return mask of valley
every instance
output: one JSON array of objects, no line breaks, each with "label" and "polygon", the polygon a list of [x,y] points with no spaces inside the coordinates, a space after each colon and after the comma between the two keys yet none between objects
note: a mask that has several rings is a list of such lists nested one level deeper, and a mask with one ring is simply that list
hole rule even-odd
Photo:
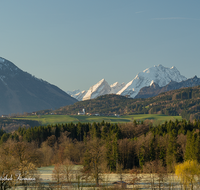
[{"label": "valley", "polygon": [[[3,176],[15,175],[17,172],[36,181],[24,184],[15,179],[14,180],[18,187],[29,186],[41,186],[53,188],[61,187],[74,188],[84,188],[100,186],[107,188],[115,188],[120,185],[129,188],[156,188],[161,186],[180,187],[182,182],[176,182],[178,175],[176,165],[186,164],[191,166],[195,164],[195,169],[200,167],[197,162],[191,163],[187,160],[199,160],[199,148],[200,110],[200,79],[196,77],[189,79],[181,75],[175,67],[167,68],[160,65],[149,68],[140,73],[130,82],[121,84],[117,82],[110,85],[103,79],[88,89],[83,91],[76,90],[68,94],[51,84],[22,71],[12,63],[2,58],[0,62],[1,68],[0,72],[1,76],[0,85],[2,91],[0,105],[0,113],[4,113],[0,119],[0,170],[4,172]],[[11,182],[4,180],[4,186],[13,186]],[[39,180],[38,171],[42,174]],[[74,171],[74,167],[79,169]],[[121,182],[117,181],[119,177]],[[200,172],[200,168],[196,173]]]},{"label": "valley", "polygon": [[171,121],[175,121],[176,119],[180,120],[183,118],[180,116],[170,116],[159,114],[140,114],[136,115],[126,115],[118,117],[114,116],[93,116],[73,115],[46,115],[32,116],[16,117],[12,119],[19,120],[27,120],[36,121],[41,125],[57,124],[72,123],[70,122],[77,123],[79,122],[84,123],[90,123],[97,122],[101,123],[102,121],[110,123],[125,123],[132,122],[135,120],[140,121],[149,120],[154,124],[161,124],[166,121],[173,120]]},{"label": "valley", "polygon": [[199,37],[200,1],[137,1],[107,0],[95,1],[90,0],[64,1],[1,1],[1,37],[0,72],[0,190],[190,190],[200,190],[200,68]]}]

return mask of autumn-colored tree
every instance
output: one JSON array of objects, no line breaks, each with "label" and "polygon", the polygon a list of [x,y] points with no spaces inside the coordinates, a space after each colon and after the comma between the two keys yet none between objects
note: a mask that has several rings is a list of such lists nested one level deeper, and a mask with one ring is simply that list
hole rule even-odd
[{"label": "autumn-colored tree", "polygon": [[48,145],[47,142],[43,142],[41,145],[41,148],[38,150],[41,152],[42,158],[42,165],[45,166],[49,166],[51,164],[51,160],[52,160],[54,154],[53,149],[53,148]]},{"label": "autumn-colored tree", "polygon": [[200,166],[196,160],[189,160],[175,166],[175,173],[181,181],[181,182],[184,186],[184,188],[185,190],[187,186],[191,186],[191,190],[193,190],[194,184],[195,182],[196,184],[197,180],[195,177],[196,175],[199,176],[200,174]]},{"label": "autumn-colored tree", "polygon": [[27,180],[25,180],[26,178],[33,179],[28,182],[30,183],[31,181],[35,181],[36,175],[35,176],[36,172],[36,164],[35,166],[32,162],[28,162],[27,160],[25,160],[21,162],[18,167],[18,171],[20,172],[17,178],[18,178],[18,180],[22,181],[23,186],[24,185],[27,185]]},{"label": "autumn-colored tree", "polygon": [[[34,147],[33,144],[24,142],[19,142],[13,141],[9,139],[7,142],[2,144],[0,148],[0,172],[1,172],[0,176],[3,177],[12,178],[12,180],[0,180],[1,186],[3,185],[4,189],[10,185],[15,185],[21,183],[24,185],[26,184],[26,180],[17,180],[17,178],[21,179],[26,178],[34,178],[36,169],[36,165],[40,162],[39,154],[38,156],[37,151]],[[19,175],[16,175],[16,171],[17,173]]]},{"label": "autumn-colored tree", "polygon": [[[19,170],[18,178],[29,178],[36,179],[37,177],[36,172],[37,174],[36,169],[39,165],[40,167],[41,158],[40,153],[37,148],[37,146],[33,143],[29,143],[24,141],[21,141],[17,142],[13,142],[12,146],[11,147],[12,154],[17,162],[18,162],[17,169],[18,172]],[[18,180],[19,183],[23,183],[21,184],[27,186],[27,184],[30,184],[30,181],[24,180]],[[31,182],[33,182],[32,180]]]},{"label": "autumn-colored tree", "polygon": [[[12,154],[11,150],[10,146],[11,148],[12,141],[9,140],[0,147],[0,178],[1,176],[0,185],[0,190],[5,190],[12,187],[14,184],[15,171],[18,165],[18,163],[17,161]],[[12,178],[12,180],[7,180],[7,178]]]}]

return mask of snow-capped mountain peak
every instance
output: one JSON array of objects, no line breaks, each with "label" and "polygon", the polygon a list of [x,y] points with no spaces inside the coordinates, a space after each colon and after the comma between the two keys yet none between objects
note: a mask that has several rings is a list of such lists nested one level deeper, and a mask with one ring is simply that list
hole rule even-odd
[{"label": "snow-capped mountain peak", "polygon": [[118,86],[119,84],[120,83],[116,82],[111,85],[109,86],[112,88]]},{"label": "snow-capped mountain peak", "polygon": [[127,84],[127,85],[116,94],[121,95],[127,95],[132,98],[134,98],[138,93],[140,89],[146,86],[150,86],[152,84],[152,80],[155,84],[156,83],[161,87],[167,85],[170,81],[174,80],[172,81],[180,82],[187,79],[186,77],[182,76],[178,70],[177,71],[176,67],[167,68],[161,65],[160,65],[145,69],[143,72],[138,73],[134,79],[128,83]]},{"label": "snow-capped mountain peak", "polygon": [[67,94],[71,95],[69,96],[80,93],[81,91],[78,89],[79,90],[67,91]]},{"label": "snow-capped mountain peak", "polygon": [[125,83],[120,84],[117,82],[113,83],[115,84],[110,85],[111,89],[111,92],[108,94],[115,94],[122,89],[125,85]]},{"label": "snow-capped mountain peak", "polygon": [[82,100],[86,100],[95,98],[101,95],[109,94],[109,93],[111,90],[110,86],[108,84],[105,80],[106,79],[103,79],[101,80],[97,83],[91,87],[89,89],[86,93],[82,99]]},{"label": "snow-capped mountain peak", "polygon": [[115,94],[122,95],[126,96],[127,95],[132,98],[134,98],[138,93],[140,89],[146,86],[149,86],[155,83],[159,85],[161,87],[166,85],[171,81],[173,81],[180,82],[187,79],[186,77],[182,76],[176,67],[167,68],[163,66],[160,63],[160,65],[149,68],[146,69],[136,75],[135,78],[126,84],[124,83],[120,84],[116,82],[109,86],[105,79],[100,80],[99,82],[94,85],[90,87],[88,91],[82,91],[82,92],[79,90],[71,92],[70,91],[66,92],[69,94],[80,101],[82,100],[86,100],[95,98],[101,95],[108,94]]},{"label": "snow-capped mountain peak", "polygon": [[152,86],[154,84],[154,80],[152,80],[149,86]]},{"label": "snow-capped mountain peak", "polygon": [[82,91],[79,90],[69,91],[66,92],[69,94],[73,97],[80,101],[82,100],[86,100],[95,98],[101,95],[110,94],[115,94],[125,86],[125,83],[120,84],[117,82],[109,86],[109,85],[105,79],[102,79],[94,85],[89,88],[89,90],[80,92]]},{"label": "snow-capped mountain peak", "polygon": [[101,80],[97,83],[91,87],[90,88],[89,90],[92,92],[96,91],[101,85],[107,83],[105,80],[106,79],[103,79]]}]

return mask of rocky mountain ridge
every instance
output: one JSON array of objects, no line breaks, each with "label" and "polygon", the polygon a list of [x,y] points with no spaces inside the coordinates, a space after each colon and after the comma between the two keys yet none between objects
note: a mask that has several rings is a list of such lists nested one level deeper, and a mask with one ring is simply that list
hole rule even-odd
[{"label": "rocky mountain ridge", "polygon": [[115,94],[124,96],[132,98],[135,98],[136,96],[143,87],[149,86],[154,83],[156,83],[161,87],[165,86],[166,85],[171,81],[180,82],[187,79],[187,78],[180,74],[176,67],[167,68],[161,65],[159,65],[144,70],[144,71],[137,74],[135,78],[126,84],[124,83],[120,84],[117,82],[109,86],[107,82],[103,79],[91,87],[87,90],[81,91],[80,90],[70,91],[66,92],[69,94],[73,97],[80,101],[85,100],[92,99],[102,95],[109,94]]},{"label": "rocky mountain ridge", "polygon": [[161,93],[165,92],[182,88],[198,86],[200,85],[200,77],[199,79],[196,75],[195,77],[180,82],[170,81],[170,83],[165,86],[161,87],[156,83],[153,83],[152,85],[142,88],[136,96],[135,98],[147,98],[151,97],[156,96]]}]

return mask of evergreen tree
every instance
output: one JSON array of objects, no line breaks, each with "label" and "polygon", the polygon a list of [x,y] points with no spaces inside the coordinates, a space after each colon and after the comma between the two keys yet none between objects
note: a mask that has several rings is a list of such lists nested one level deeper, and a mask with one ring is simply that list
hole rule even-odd
[{"label": "evergreen tree", "polygon": [[174,169],[174,167],[177,161],[177,145],[176,138],[173,134],[169,134],[169,138],[168,143],[166,154],[166,163],[168,172],[172,172]]},{"label": "evergreen tree", "polygon": [[150,145],[149,156],[148,160],[151,161],[155,160],[156,156],[155,146],[156,148],[155,143],[155,136],[154,134],[152,141],[151,139]]},{"label": "evergreen tree", "polygon": [[140,149],[139,158],[139,164],[142,169],[145,162],[145,148],[143,144]]},{"label": "evergreen tree", "polygon": [[185,161],[194,159],[194,154],[195,156],[194,151],[193,144],[194,144],[193,140],[195,139],[192,139],[192,134],[189,130],[187,133],[187,139],[185,152],[184,159]]},{"label": "evergreen tree", "polygon": [[109,135],[106,139],[106,154],[107,164],[109,168],[110,171],[115,171],[117,166],[118,160],[118,147],[116,134],[113,134]]}]

